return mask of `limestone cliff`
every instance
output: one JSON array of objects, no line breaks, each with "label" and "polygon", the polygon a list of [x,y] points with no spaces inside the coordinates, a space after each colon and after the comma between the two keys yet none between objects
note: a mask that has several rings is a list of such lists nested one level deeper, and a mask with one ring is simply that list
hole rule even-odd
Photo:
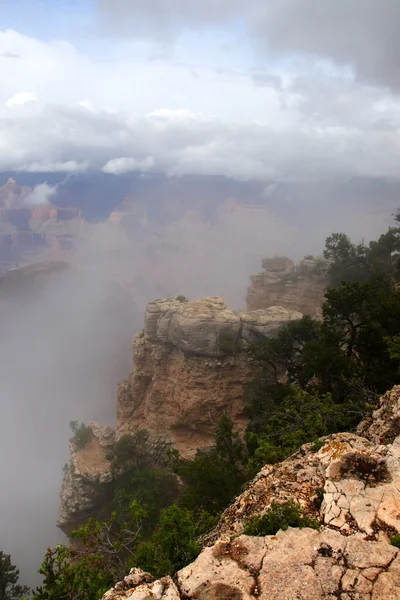
[{"label": "limestone cliff", "polygon": [[293,319],[302,318],[300,313],[275,306],[261,311],[244,311],[232,312],[218,296],[189,302],[181,301],[177,298],[160,300],[149,303],[146,310],[144,331],[136,336],[133,345],[133,364],[131,377],[119,387],[117,411],[117,437],[141,428],[154,434],[166,436],[181,453],[187,456],[195,453],[196,449],[212,445],[216,422],[223,413],[229,414],[237,428],[242,429],[246,423],[244,412],[244,387],[259,369],[246,352],[249,344],[260,337],[271,336],[285,323]]},{"label": "limestone cliff", "polygon": [[97,423],[89,423],[90,434],[89,439],[82,447],[77,446],[75,441],[71,439],[70,448],[70,464],[64,467],[64,477],[61,492],[61,506],[57,525],[68,535],[88,518],[94,515],[98,516],[107,491],[107,484],[112,482],[111,466],[108,456],[114,445],[115,439],[114,430],[109,426],[101,428]]},{"label": "limestone cliff", "polygon": [[[136,569],[113,589],[106,593],[103,600],[151,600],[215,599],[224,600],[348,600],[400,600],[400,550],[389,544],[388,536],[400,532],[400,385],[382,397],[379,409],[359,426],[358,434],[343,433],[325,437],[321,449],[309,444],[301,447],[297,453],[279,465],[266,466],[224,513],[216,529],[205,541],[212,545],[205,547],[195,562],[177,573],[173,580],[168,577],[154,582],[149,575]],[[319,530],[290,528],[271,536],[250,537],[242,534],[245,519],[265,512],[273,501],[282,503],[292,497],[321,523]]]},{"label": "limestone cliff", "polygon": [[323,257],[306,257],[295,265],[293,261],[285,257],[265,258],[262,262],[263,271],[250,276],[252,282],[248,289],[246,301],[249,310],[255,310],[277,305],[292,310],[296,310],[315,317],[319,315],[325,291],[328,283],[327,275],[328,261]]}]

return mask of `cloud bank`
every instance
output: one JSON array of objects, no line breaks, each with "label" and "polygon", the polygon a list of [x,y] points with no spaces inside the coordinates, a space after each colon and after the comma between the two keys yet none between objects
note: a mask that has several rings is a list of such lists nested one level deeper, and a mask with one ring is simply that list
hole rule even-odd
[{"label": "cloud bank", "polygon": [[[397,11],[397,4],[386,1],[379,5],[382,14],[378,16],[373,2],[351,2],[351,9],[344,2],[328,3],[285,1],[264,7],[257,2],[183,3],[177,0],[168,9],[168,21],[175,33],[189,26],[202,27],[226,23],[241,15],[247,24],[249,37],[269,56],[297,56],[296,61],[279,63],[272,61],[230,69],[222,65],[230,49],[216,56],[214,68],[188,57],[188,62],[181,61],[184,51],[178,48],[175,59],[154,59],[143,49],[148,47],[129,42],[116,43],[114,54],[83,52],[69,42],[58,40],[47,42],[10,30],[0,31],[0,73],[3,83],[0,92],[0,170],[51,171],[73,172],[94,169],[117,175],[135,170],[140,172],[157,171],[172,175],[222,175],[240,180],[283,181],[345,179],[356,176],[397,178],[400,155],[400,102],[395,92],[395,66],[390,67],[395,49],[388,28]],[[147,20],[153,37],[157,36],[156,20],[163,16],[163,4],[101,0],[99,7],[117,32],[123,21],[133,36],[133,22]],[[367,51],[366,41],[372,28],[374,35],[371,52]],[[380,70],[380,58],[385,54],[386,72]],[[20,60],[9,60],[8,55],[19,55]],[[343,44],[339,42],[338,31],[343,33]]]}]

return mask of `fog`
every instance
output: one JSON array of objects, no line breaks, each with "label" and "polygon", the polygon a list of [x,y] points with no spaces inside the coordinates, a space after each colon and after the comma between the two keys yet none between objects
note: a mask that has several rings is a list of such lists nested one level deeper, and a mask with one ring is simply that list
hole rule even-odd
[{"label": "fog", "polygon": [[0,507],[0,537],[2,550],[10,553],[20,568],[23,580],[31,584],[47,547],[64,538],[55,525],[59,504],[58,498],[62,477],[62,468],[68,457],[69,424],[71,420],[93,420],[113,424],[117,383],[129,372],[131,337],[140,324],[135,318],[133,306],[117,286],[107,281],[104,274],[91,271],[79,272],[74,268],[66,273],[49,273],[47,283],[40,292],[36,290],[14,290],[9,298],[0,300],[0,313],[2,333],[0,348],[0,391],[1,405],[0,462],[1,484]]},{"label": "fog", "polygon": [[263,207],[241,206],[222,204],[214,222],[208,222],[192,210],[168,224],[149,224],[132,232],[109,222],[90,224],[82,228],[76,251],[69,256],[71,267],[65,271],[50,269],[39,288],[25,284],[20,290],[0,285],[0,315],[2,331],[0,347],[0,397],[1,401],[0,464],[1,483],[0,508],[0,531],[1,549],[11,554],[15,563],[20,567],[23,581],[33,585],[40,580],[35,574],[47,547],[64,539],[56,527],[63,464],[68,461],[69,422],[75,420],[114,425],[117,385],[129,373],[131,366],[131,343],[134,334],[142,328],[145,303],[155,298],[180,294],[193,298],[209,295],[220,295],[234,308],[244,307],[250,272],[259,271],[262,257],[275,254],[286,254],[297,260],[305,254],[320,254],[326,236],[333,231],[346,231],[356,240],[373,238],[386,228],[396,207],[395,197],[389,196],[384,203],[326,202],[317,197],[321,190],[314,190],[314,197],[308,189],[294,204],[289,196],[275,204],[273,199]]}]

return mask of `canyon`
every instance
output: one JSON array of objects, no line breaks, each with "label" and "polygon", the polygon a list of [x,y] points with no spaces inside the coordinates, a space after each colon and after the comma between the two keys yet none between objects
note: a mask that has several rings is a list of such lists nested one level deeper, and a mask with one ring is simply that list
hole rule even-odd
[{"label": "canyon", "polygon": [[18,185],[14,179],[9,178],[5,185],[0,186],[0,274],[5,272],[9,269],[28,262],[47,259],[58,260],[66,257],[73,249],[80,229],[84,222],[80,211],[76,208],[67,208],[59,207],[49,202],[37,203],[38,199],[31,188]]}]

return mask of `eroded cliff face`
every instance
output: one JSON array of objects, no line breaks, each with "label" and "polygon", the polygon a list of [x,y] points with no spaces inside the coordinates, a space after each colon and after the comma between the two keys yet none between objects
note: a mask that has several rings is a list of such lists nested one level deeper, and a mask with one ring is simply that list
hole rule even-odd
[{"label": "eroded cliff face", "polygon": [[109,459],[115,442],[115,432],[110,426],[102,427],[95,423],[88,423],[91,433],[89,441],[82,447],[77,446],[76,442],[70,441],[70,464],[65,466],[63,482],[61,492],[61,506],[57,525],[68,537],[73,530],[92,516],[99,516],[99,512],[107,494],[107,487],[112,481],[111,464]]},{"label": "eroded cliff face", "polygon": [[[400,385],[382,397],[379,409],[358,427],[358,434],[343,433],[323,438],[324,446],[318,450],[311,444],[304,445],[291,457],[279,465],[266,466],[224,513],[216,529],[204,542],[209,544],[193,563],[176,574],[173,580],[168,577],[154,582],[150,576],[136,569],[122,582],[105,594],[103,600],[181,600],[186,599],[255,600],[400,600],[400,550],[389,544],[388,537],[400,531]],[[303,506],[305,512],[317,518],[321,525],[319,530],[290,528],[271,536],[250,537],[242,534],[245,521],[251,516],[263,514],[273,502],[283,503],[291,497]]]},{"label": "eroded cliff face", "polygon": [[306,257],[295,265],[293,261],[286,257],[265,258],[262,262],[263,271],[250,276],[252,282],[248,289],[246,301],[249,310],[257,310],[277,305],[292,310],[297,310],[306,315],[319,316],[324,295],[328,282],[327,274],[328,262],[324,257]]},{"label": "eroded cliff face", "polygon": [[273,307],[260,311],[244,311],[232,312],[220,298],[213,297],[189,302],[174,298],[155,301],[147,306],[144,331],[136,336],[133,345],[133,364],[131,377],[119,387],[117,410],[117,437],[139,429],[147,429],[150,433],[165,436],[185,456],[193,455],[197,449],[212,446],[216,423],[222,414],[227,413],[233,421],[237,429],[244,429],[246,422],[244,411],[244,394],[246,385],[256,374],[258,367],[246,352],[249,344],[257,339],[274,335],[283,324],[293,319],[302,318],[300,313],[279,307]]}]

